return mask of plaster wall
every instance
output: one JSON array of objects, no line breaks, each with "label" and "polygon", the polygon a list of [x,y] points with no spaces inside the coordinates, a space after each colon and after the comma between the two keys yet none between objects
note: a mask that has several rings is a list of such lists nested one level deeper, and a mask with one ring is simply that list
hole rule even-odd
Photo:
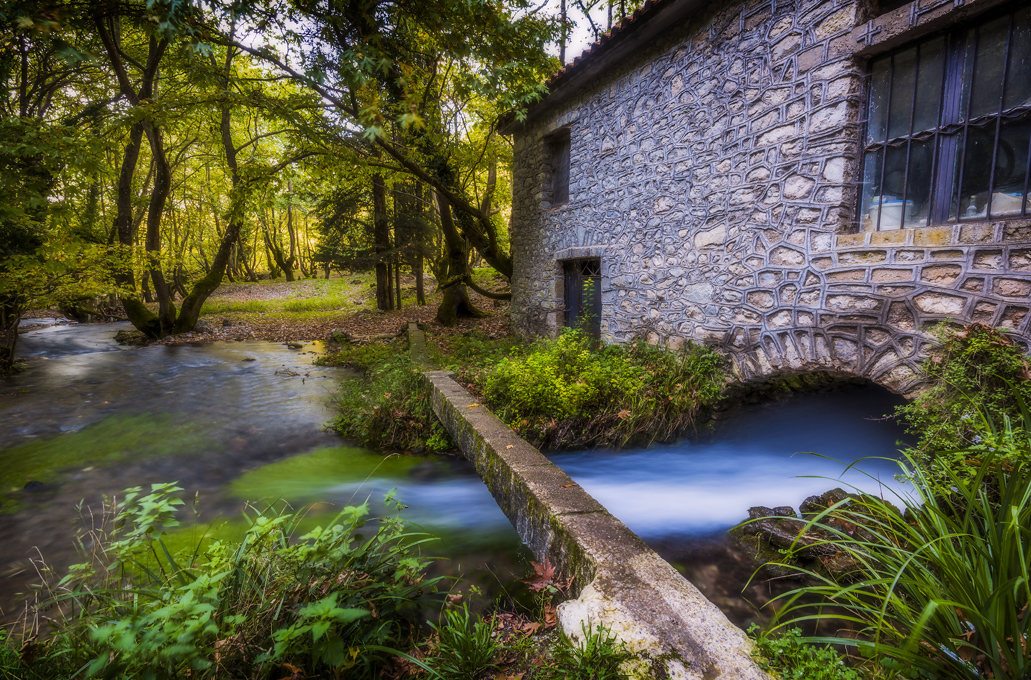
[{"label": "plaster wall", "polygon": [[[522,334],[554,334],[563,323],[562,260],[598,256],[602,265],[602,336],[610,343],[641,337],[676,348],[691,340],[722,345],[733,357],[736,373],[745,380],[787,371],[834,370],[864,376],[903,394],[919,387],[916,364],[926,351],[927,327],[941,321],[981,322],[1006,328],[1027,345],[1031,287],[1031,221],[1019,220],[861,233],[855,215],[866,58],[958,21],[998,1],[920,0],[874,19],[864,0],[736,0],[703,4],[687,25],[674,29],[626,63],[610,66],[572,98],[533,118],[516,132],[513,195],[513,325]],[[547,136],[568,127],[571,142],[570,201],[561,207],[550,204]]]}]

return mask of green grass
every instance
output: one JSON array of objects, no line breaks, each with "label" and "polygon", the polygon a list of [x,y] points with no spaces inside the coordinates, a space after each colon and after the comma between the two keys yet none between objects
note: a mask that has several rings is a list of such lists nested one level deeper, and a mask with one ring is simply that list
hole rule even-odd
[{"label": "green grass", "polygon": [[[225,294],[240,290],[269,288],[274,285],[290,287],[290,292],[286,296],[272,299],[236,300],[216,295],[206,301],[202,309],[202,315],[222,315],[226,314],[249,315],[277,314],[296,320],[309,320],[352,312],[368,305],[371,277],[370,273],[359,273],[331,279],[309,279],[287,283],[281,280],[230,284],[220,289]],[[357,304],[355,299],[365,299],[365,303]]]}]

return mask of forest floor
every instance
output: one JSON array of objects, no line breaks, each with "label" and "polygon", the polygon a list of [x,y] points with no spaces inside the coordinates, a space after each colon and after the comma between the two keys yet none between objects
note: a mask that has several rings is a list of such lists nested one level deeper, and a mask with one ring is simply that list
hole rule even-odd
[{"label": "forest floor", "polygon": [[[326,340],[337,330],[343,331],[356,340],[393,335],[403,331],[409,322],[416,322],[432,335],[465,334],[475,329],[490,339],[509,335],[509,303],[492,300],[469,291],[473,303],[489,316],[473,319],[461,319],[457,327],[445,327],[434,320],[442,295],[436,288],[436,281],[428,275],[425,280],[426,305],[417,305],[414,276],[402,277],[402,308],[384,312],[376,309],[374,275],[370,273],[344,274],[328,279],[310,279],[288,282],[282,280],[227,284],[220,287],[203,306],[200,331],[167,338],[163,344],[182,344],[200,341],[259,339],[280,342]],[[475,275],[478,283],[490,290],[502,290],[501,279],[491,270],[479,270]]]}]

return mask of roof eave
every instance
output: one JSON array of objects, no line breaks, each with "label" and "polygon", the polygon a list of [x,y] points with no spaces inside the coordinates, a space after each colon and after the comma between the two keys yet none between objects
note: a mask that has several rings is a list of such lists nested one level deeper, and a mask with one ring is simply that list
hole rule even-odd
[{"label": "roof eave", "polygon": [[705,4],[705,0],[658,0],[647,5],[622,23],[606,37],[596,42],[579,57],[556,74],[549,83],[549,91],[543,99],[528,109],[523,121],[516,120],[514,114],[506,114],[499,128],[504,135],[512,134],[550,110],[568,101],[593,79],[615,64],[622,62],[640,48],[661,35],[680,26],[696,10]]}]

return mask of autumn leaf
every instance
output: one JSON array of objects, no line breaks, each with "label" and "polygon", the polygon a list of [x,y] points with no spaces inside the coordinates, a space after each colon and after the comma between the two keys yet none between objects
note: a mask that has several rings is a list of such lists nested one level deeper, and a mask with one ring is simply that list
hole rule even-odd
[{"label": "autumn leaf", "polygon": [[544,609],[545,621],[545,628],[548,629],[553,628],[557,623],[557,611],[555,607],[549,603],[545,605]]},{"label": "autumn leaf", "polygon": [[546,557],[544,564],[531,561],[531,565],[536,573],[528,579],[521,580],[526,583],[533,592],[539,592],[555,582],[555,567],[550,563],[550,559]]}]

